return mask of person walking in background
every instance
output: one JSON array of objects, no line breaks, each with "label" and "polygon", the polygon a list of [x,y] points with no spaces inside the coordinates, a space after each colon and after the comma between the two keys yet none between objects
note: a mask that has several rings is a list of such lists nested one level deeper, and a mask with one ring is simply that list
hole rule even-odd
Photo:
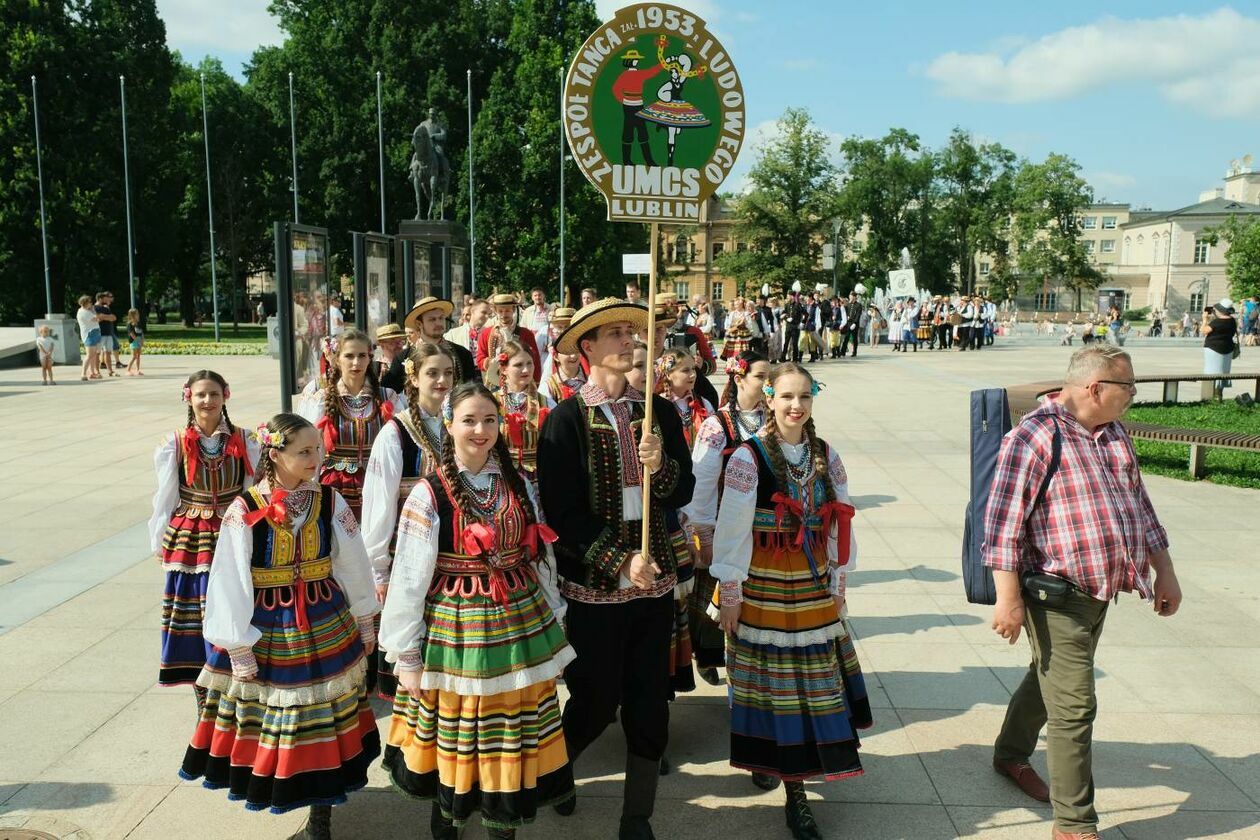
[{"label": "person walking in background", "polygon": [[[1228,374],[1231,370],[1233,355],[1238,346],[1237,327],[1232,300],[1224,298],[1210,309],[1210,319],[1205,311],[1205,324],[1202,328],[1202,332],[1205,336],[1203,344],[1204,352],[1204,374]],[[1225,387],[1233,385],[1228,379],[1219,379],[1214,382],[1215,399],[1221,399]]]},{"label": "person walking in background", "polygon": [[131,357],[127,365],[126,371],[128,376],[145,376],[140,368],[142,351],[144,342],[144,331],[141,324],[139,309],[132,308],[127,311],[127,329],[128,345],[131,352]]},{"label": "person walking in background", "polygon": [[40,327],[37,333],[36,345],[41,371],[41,381],[44,386],[56,384],[53,378],[53,354],[55,346],[55,340],[52,336],[52,330],[50,326],[45,325]]},{"label": "person walking in background", "polygon": [[[1097,341],[1072,355],[1061,391],[1025,417],[1002,441],[984,522],[984,563],[992,569],[997,596],[992,628],[1012,645],[1025,631],[1033,654],[1028,672],[1012,696],[994,751],[993,766],[1033,799],[1053,804],[1053,840],[1099,840],[1092,768],[1092,735],[1097,709],[1094,660],[1110,600],[1134,590],[1163,618],[1176,613],[1183,598],[1168,550],[1168,539],[1145,490],[1132,443],[1120,420],[1136,392],[1132,362],[1122,349]],[[1048,787],[1028,762],[1044,726],[1050,779]]]},{"label": "person walking in background", "polygon": [[96,295],[95,311],[97,316],[101,337],[99,349],[99,361],[106,369],[110,377],[116,376],[115,367],[121,367],[121,363],[117,359],[117,353],[118,347],[116,335],[116,317],[112,312],[110,305],[112,301],[112,294],[108,292],[101,292]]},{"label": "person walking in background", "polygon": [[531,304],[526,311],[524,319],[534,333],[539,359],[546,358],[550,341],[550,324],[553,308],[547,303],[544,290],[540,287],[534,287],[531,292]]},{"label": "person walking in background", "polygon": [[101,341],[101,334],[98,317],[95,310],[92,297],[88,295],[81,295],[78,300],[80,307],[76,314],[76,320],[85,349],[85,355],[81,372],[81,381],[101,378],[99,372],[99,353]]},{"label": "person walking in background", "polygon": [[839,355],[842,359],[847,353],[848,347],[852,342],[852,356],[856,356],[859,344],[861,340],[861,328],[864,318],[865,310],[858,298],[856,292],[850,292],[848,300],[844,305],[844,320],[842,328],[843,334]]}]

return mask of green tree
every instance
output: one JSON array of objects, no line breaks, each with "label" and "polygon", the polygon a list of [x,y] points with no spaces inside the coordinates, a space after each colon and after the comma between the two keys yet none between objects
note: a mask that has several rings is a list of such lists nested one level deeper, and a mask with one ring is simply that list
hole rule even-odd
[{"label": "green tree", "polygon": [[832,222],[836,215],[839,197],[836,168],[830,159],[828,135],[815,126],[807,109],[788,108],[778,120],[775,137],[761,147],[748,177],[752,187],[736,202],[737,230],[742,240],[750,244],[748,251],[725,253],[714,262],[717,270],[733,277],[746,291],[767,282],[774,290],[785,291],[798,280],[804,289],[832,281],[832,273],[820,268],[821,246],[832,239]]},{"label": "green tree", "polygon": [[1091,263],[1079,238],[1079,211],[1093,202],[1092,188],[1079,174],[1080,166],[1068,156],[1052,153],[1040,164],[1025,163],[1014,179],[1014,232],[1018,250],[1017,267],[1030,291],[1035,291],[1057,282],[1075,293],[1075,309],[1080,311],[1082,292],[1098,287],[1103,276]]},{"label": "green tree", "polygon": [[1231,215],[1224,224],[1205,231],[1214,245],[1221,238],[1230,244],[1226,256],[1226,271],[1231,296],[1236,300],[1260,294],[1260,219]]},{"label": "green tree", "polygon": [[[937,204],[940,209],[940,224],[952,259],[958,267],[960,288],[967,292],[974,291],[976,282],[976,258],[979,253],[1004,254],[1009,249],[1010,223],[1014,199],[1014,183],[1017,166],[1016,154],[997,143],[977,143],[968,132],[956,126],[945,147],[936,154]],[[993,287],[995,278],[991,269],[989,284]],[[1005,283],[1004,278],[998,278],[998,284]]]}]

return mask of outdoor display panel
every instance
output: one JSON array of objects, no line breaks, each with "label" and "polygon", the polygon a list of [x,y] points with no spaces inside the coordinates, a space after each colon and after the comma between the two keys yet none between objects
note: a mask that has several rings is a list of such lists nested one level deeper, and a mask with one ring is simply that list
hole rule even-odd
[{"label": "outdoor display panel", "polygon": [[322,341],[328,334],[328,232],[324,229],[278,221],[274,227],[278,308],[281,330],[281,369],[282,403],[284,410],[291,411],[295,396],[319,377],[319,363]]},{"label": "outdoor display panel", "polygon": [[387,236],[355,233],[354,237],[356,325],[374,337],[379,327],[392,321],[390,279],[392,240]]}]

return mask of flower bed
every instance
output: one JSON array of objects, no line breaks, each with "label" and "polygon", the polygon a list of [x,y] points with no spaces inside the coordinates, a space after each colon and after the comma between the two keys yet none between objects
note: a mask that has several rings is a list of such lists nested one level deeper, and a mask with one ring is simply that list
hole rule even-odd
[{"label": "flower bed", "polygon": [[145,341],[144,350],[145,355],[208,355],[231,356],[257,356],[266,355],[267,347],[265,343],[225,342],[177,341],[168,341],[157,339]]}]

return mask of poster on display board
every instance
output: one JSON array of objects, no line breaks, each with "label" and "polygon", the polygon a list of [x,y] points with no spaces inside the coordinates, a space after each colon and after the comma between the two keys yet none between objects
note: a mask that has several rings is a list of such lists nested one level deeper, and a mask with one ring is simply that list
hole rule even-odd
[{"label": "poster on display board", "polygon": [[280,344],[282,401],[283,410],[291,410],[295,400],[308,386],[318,382],[319,364],[323,341],[328,336],[329,312],[327,262],[328,234],[326,230],[287,222],[278,222],[274,224],[278,309],[282,340]]}]

